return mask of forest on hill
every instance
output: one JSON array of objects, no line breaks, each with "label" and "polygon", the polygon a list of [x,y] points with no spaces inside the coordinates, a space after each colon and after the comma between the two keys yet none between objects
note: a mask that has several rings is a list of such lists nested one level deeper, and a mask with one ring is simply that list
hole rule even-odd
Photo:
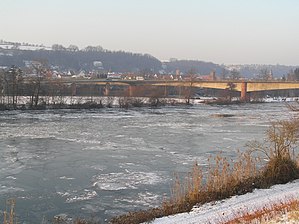
[{"label": "forest on hill", "polygon": [[39,61],[50,66],[56,67],[61,70],[76,70],[74,71],[84,70],[89,71],[95,68],[93,62],[98,61],[102,62],[103,69],[107,71],[120,72],[134,72],[138,71],[149,70],[153,72],[158,72],[161,68],[161,62],[157,59],[147,54],[138,54],[120,51],[115,52],[111,51],[78,51],[56,50],[58,51],[40,50],[35,51],[29,50],[2,50],[0,56],[0,66],[8,66],[15,65],[21,67],[25,66],[25,61]]},{"label": "forest on hill", "polygon": [[[112,72],[121,73],[156,74],[177,74],[178,71],[181,74],[193,74],[208,75],[211,71],[215,71],[217,76],[221,78],[231,77],[233,72],[237,72],[240,77],[251,78],[259,78],[265,73],[271,73],[274,78],[288,77],[293,74],[298,66],[274,65],[260,65],[256,64],[250,65],[220,65],[215,63],[196,60],[179,60],[161,61],[152,55],[146,54],[136,53],[121,51],[112,51],[104,49],[100,46],[96,47],[89,46],[83,49],[77,47],[72,45],[66,49],[61,45],[53,45],[52,48],[42,46],[28,45],[24,45],[13,43],[0,41],[0,68],[13,66],[25,67],[27,61],[37,61],[54,69],[60,71],[71,71],[78,72],[83,70],[87,72],[100,69],[103,73]],[[94,62],[100,62],[100,67],[96,66]]]}]

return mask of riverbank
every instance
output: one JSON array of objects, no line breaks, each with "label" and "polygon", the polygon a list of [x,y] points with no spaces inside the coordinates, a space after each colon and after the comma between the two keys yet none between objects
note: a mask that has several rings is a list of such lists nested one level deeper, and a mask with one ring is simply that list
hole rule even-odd
[{"label": "riverbank", "polygon": [[[236,105],[245,104],[236,98],[230,100],[221,98],[211,97],[200,97],[188,99],[182,98],[169,98],[147,97],[123,97],[111,96],[107,97],[103,96],[57,96],[53,97],[45,96],[40,96],[37,101],[28,96],[19,96],[13,100],[12,98],[7,96],[5,97],[1,96],[0,99],[0,111],[9,110],[41,110],[64,109],[89,109],[112,108],[112,107],[129,109],[127,108],[146,107],[173,106],[184,105],[195,105],[199,104],[216,105]],[[269,103],[278,102],[276,103],[286,102],[290,103],[299,101],[297,97],[289,98],[266,98],[257,100],[253,100],[245,103],[255,104],[256,103]]]},{"label": "riverbank", "polygon": [[40,97],[38,102],[34,102],[30,97],[23,96],[18,98],[15,102],[10,101],[13,99],[7,97],[0,100],[0,111],[7,110],[40,110],[63,109],[89,109],[110,108],[114,107],[121,108],[151,107],[156,107],[168,105],[172,105],[172,106],[185,104],[192,104],[194,101],[188,103],[185,99],[174,98],[140,97],[118,97],[110,96],[112,97],[88,96],[75,96],[53,97]]},{"label": "riverbank", "polygon": [[[247,222],[245,216],[252,217],[251,223],[274,223],[269,221],[272,219],[277,219],[277,215],[287,211],[285,208],[275,214],[275,206],[286,204],[292,201],[299,200],[299,179],[290,183],[278,185],[275,185],[268,189],[257,189],[250,193],[238,196],[234,196],[228,199],[208,203],[201,206],[196,206],[189,212],[156,219],[150,223],[155,224],[171,224],[175,223],[186,224],[194,224],[198,223],[205,224],[243,223],[249,223],[249,219]],[[258,216],[258,213],[264,212],[264,216]],[[295,221],[298,223],[299,219]],[[269,222],[266,222],[267,219]]]}]

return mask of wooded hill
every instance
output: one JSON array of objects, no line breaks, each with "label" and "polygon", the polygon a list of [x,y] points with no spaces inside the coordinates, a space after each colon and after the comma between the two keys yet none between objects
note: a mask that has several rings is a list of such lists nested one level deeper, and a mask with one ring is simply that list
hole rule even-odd
[{"label": "wooded hill", "polygon": [[136,54],[127,52],[119,51],[115,52],[111,51],[69,51],[65,50],[59,51],[39,50],[35,51],[27,50],[3,50],[3,48],[0,52],[0,66],[9,66],[13,65],[21,67],[25,66],[25,61],[39,61],[50,66],[56,67],[61,70],[73,70],[77,71],[82,70],[90,71],[95,68],[93,64],[94,61],[101,61],[103,65],[104,71],[123,72],[136,72],[145,70],[149,70],[153,72],[158,72],[161,68],[161,62],[157,59],[152,56],[145,54]]},{"label": "wooded hill", "polygon": [[284,76],[286,77],[294,71],[298,66],[270,65],[233,65],[229,66],[225,65],[219,65],[214,63],[195,60],[175,60],[164,62],[148,54],[142,54],[120,51],[112,51],[88,47],[83,50],[71,50],[66,48],[53,50],[33,50],[11,49],[5,49],[0,47],[0,67],[9,67],[13,65],[23,68],[26,61],[38,61],[58,71],[68,71],[72,70],[78,72],[82,70],[87,71],[97,70],[100,67],[95,67],[93,62],[98,61],[102,63],[103,68],[101,72],[115,72],[128,73],[151,74],[163,73],[166,74],[176,74],[177,69],[181,74],[197,74],[206,75],[215,70],[217,76],[221,78],[230,76],[231,71],[237,70],[241,77],[250,78],[259,78],[264,71],[271,71],[274,77],[278,78]]},{"label": "wooded hill", "polygon": [[163,62],[163,63],[156,58],[148,54],[140,54],[121,51],[110,51],[106,50],[98,51],[92,51],[80,50],[76,51],[64,50],[30,50],[8,49],[0,49],[0,66],[4,66],[9,67],[13,65],[20,67],[25,67],[25,61],[38,61],[63,71],[73,70],[78,71],[82,70],[89,71],[95,69],[93,62],[98,61],[102,62],[103,70],[107,72],[131,72],[145,74],[162,72],[163,73],[175,73],[177,69],[184,74],[191,72],[203,74],[208,74],[214,69],[219,75],[223,67],[217,64],[198,61],[179,60],[170,62]]}]

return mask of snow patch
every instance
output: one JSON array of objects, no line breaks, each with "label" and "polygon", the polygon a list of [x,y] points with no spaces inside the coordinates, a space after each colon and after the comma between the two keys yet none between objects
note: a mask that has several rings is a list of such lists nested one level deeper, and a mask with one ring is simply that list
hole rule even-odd
[{"label": "snow patch", "polygon": [[276,185],[268,189],[258,189],[253,192],[238,196],[234,196],[231,198],[224,200],[206,204],[202,206],[198,207],[194,207],[191,212],[187,213],[183,213],[171,216],[164,217],[157,219],[152,222],[154,224],[171,224],[175,223],[186,224],[196,224],[201,223],[218,224],[227,221],[231,220],[239,214],[243,212],[247,212],[252,213],[265,207],[269,207],[275,203],[286,202],[292,199],[296,199],[299,200],[299,180],[294,181],[294,182],[282,185]]}]

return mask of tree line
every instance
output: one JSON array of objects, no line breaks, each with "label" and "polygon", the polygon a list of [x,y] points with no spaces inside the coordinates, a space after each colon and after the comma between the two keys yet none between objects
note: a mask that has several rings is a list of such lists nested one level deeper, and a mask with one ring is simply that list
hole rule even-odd
[{"label": "tree line", "polygon": [[67,95],[71,95],[71,86],[67,86],[59,80],[46,80],[46,74],[47,70],[43,67],[35,67],[36,74],[33,76],[24,76],[23,70],[16,66],[12,66],[8,69],[4,70],[0,70],[0,109],[21,109],[25,106],[30,109],[37,109],[50,102],[55,104],[55,102],[59,102],[58,98],[62,99],[63,96]]}]

